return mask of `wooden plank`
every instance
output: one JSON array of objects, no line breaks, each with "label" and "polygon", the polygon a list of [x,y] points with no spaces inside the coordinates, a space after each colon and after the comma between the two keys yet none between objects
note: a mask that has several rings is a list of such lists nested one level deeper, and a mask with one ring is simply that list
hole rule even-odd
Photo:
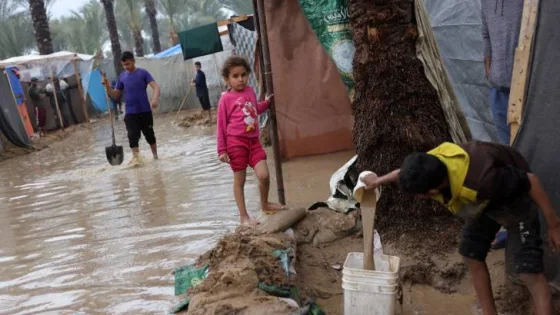
[{"label": "wooden plank", "polygon": [[250,17],[248,15],[244,15],[242,16],[236,17],[229,19],[221,20],[217,22],[218,27],[230,24],[235,23],[241,22],[246,20]]},{"label": "wooden plank", "polygon": [[511,129],[510,142],[512,145],[521,127],[522,119],[523,105],[525,104],[528,85],[529,75],[531,71],[531,67],[533,47],[538,16],[539,0],[526,0],[524,4],[518,45],[515,52],[515,56],[508,109],[508,123]]}]

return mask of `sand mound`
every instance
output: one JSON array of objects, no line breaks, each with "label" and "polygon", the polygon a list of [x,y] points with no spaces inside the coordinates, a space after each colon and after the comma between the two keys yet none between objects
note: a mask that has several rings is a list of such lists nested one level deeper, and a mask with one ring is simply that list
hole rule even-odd
[{"label": "sand mound", "polygon": [[294,261],[296,247],[295,238],[286,233],[264,234],[247,227],[239,227],[236,232],[223,237],[214,248],[199,258],[197,265],[209,264],[209,273],[206,279],[198,286],[191,289],[189,294],[192,298],[187,314],[289,314],[298,309],[292,306],[284,300],[270,295],[259,289],[259,283],[280,288],[287,288],[295,285],[295,275],[288,277],[280,260],[272,254],[276,250],[287,250]]}]

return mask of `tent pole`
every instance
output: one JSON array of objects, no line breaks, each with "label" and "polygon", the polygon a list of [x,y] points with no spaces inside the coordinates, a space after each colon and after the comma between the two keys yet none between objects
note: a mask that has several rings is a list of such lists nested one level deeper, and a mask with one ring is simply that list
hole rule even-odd
[{"label": "tent pole", "polygon": [[81,80],[81,73],[79,73],[77,66],[77,61],[78,60],[74,59],[72,61],[75,73],[75,77],[77,81],[78,87],[80,93],[80,97],[82,105],[82,109],[84,114],[85,119],[88,124],[90,123],[89,114],[87,110],[86,102],[83,88]]},{"label": "tent pole", "polygon": [[60,124],[62,126],[62,130],[66,129],[65,128],[63,121],[63,120],[60,109],[56,91],[56,86],[54,82],[54,74],[51,66],[50,69],[50,75],[51,83],[53,86],[53,93],[55,101],[56,108]]},{"label": "tent pole", "polygon": [[[18,107],[19,106],[9,77],[9,76],[4,68],[2,71],[5,76],[8,83],[9,88],[15,103],[18,116],[24,127],[25,129],[25,123],[21,114]],[[22,105],[22,106],[26,106],[25,101]]]},{"label": "tent pole", "polygon": [[[258,17],[258,21],[256,24],[258,27],[258,34],[260,37],[262,52],[262,59],[264,62],[264,66],[266,89],[268,95],[274,94],[272,70],[270,58],[266,19],[264,7],[264,0],[256,0],[256,12]],[[271,139],[273,150],[275,166],[277,185],[279,202],[284,205],[286,204],[283,177],[281,155],[279,145],[278,131],[277,124],[275,106],[275,99],[273,98],[270,102],[270,108],[269,108],[271,128]]]}]

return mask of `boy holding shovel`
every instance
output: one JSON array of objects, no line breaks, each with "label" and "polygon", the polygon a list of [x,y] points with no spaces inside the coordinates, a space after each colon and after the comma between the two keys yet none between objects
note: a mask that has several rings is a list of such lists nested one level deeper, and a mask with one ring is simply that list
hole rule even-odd
[{"label": "boy holding shovel", "polygon": [[472,274],[474,286],[485,315],[493,315],[497,314],[491,287],[490,277],[485,259],[495,235],[502,225],[508,230],[508,249],[513,252],[515,272],[530,291],[535,305],[536,315],[552,315],[551,292],[544,273],[542,241],[540,237],[540,226],[537,208],[540,208],[548,227],[548,236],[551,247],[556,251],[560,249],[560,221],[552,205],[537,176],[531,173],[527,162],[518,152],[507,146],[483,142],[470,142],[463,144],[444,143],[427,153],[415,153],[406,157],[401,168],[381,177],[371,174],[362,179],[368,189],[373,189],[385,184],[398,182],[402,190],[422,198],[432,198],[442,203],[453,213],[466,219],[459,250]]}]

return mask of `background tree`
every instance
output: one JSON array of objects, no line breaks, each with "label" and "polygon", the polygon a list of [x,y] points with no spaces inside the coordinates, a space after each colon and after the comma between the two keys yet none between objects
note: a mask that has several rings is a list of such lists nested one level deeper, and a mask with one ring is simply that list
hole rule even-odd
[{"label": "background tree", "polygon": [[[437,92],[425,76],[423,65],[416,55],[417,28],[413,0],[383,0],[375,1],[349,0],[349,18],[356,49],[353,64],[356,94],[353,103],[353,111],[355,119],[354,132],[354,142],[358,156],[357,165],[359,170],[372,170],[381,176],[399,167],[406,155],[415,152],[425,152],[446,141],[451,141],[448,125],[438,98]],[[376,228],[385,233],[385,237],[395,240],[404,235],[417,235],[435,227],[439,231],[455,231],[459,223],[444,207],[428,201],[418,199],[401,192],[395,184],[385,187],[377,208]],[[451,244],[456,241],[455,232],[451,236],[438,239],[440,247]]]},{"label": "background tree", "polygon": [[0,60],[29,53],[30,51],[36,44],[29,12],[26,10],[18,10],[19,5],[16,1],[6,0],[0,0],[0,31],[0,44]]},{"label": "background tree", "polygon": [[162,50],[159,35],[156,4],[155,5],[155,0],[145,0],[145,9],[150,23],[151,33],[152,50],[154,54],[158,53]]},{"label": "background tree", "polygon": [[39,53],[43,55],[54,53],[51,37],[49,26],[49,21],[45,4],[44,0],[29,0],[29,9],[31,14],[31,18],[33,23],[33,27]]},{"label": "background tree", "polygon": [[117,28],[117,24],[115,18],[114,9],[114,5],[113,0],[101,0],[104,9],[106,20],[107,27],[111,44],[112,55],[117,57],[114,60],[115,73],[118,75],[123,71],[122,65],[119,59],[122,53],[120,44],[119,39],[119,34]]}]

